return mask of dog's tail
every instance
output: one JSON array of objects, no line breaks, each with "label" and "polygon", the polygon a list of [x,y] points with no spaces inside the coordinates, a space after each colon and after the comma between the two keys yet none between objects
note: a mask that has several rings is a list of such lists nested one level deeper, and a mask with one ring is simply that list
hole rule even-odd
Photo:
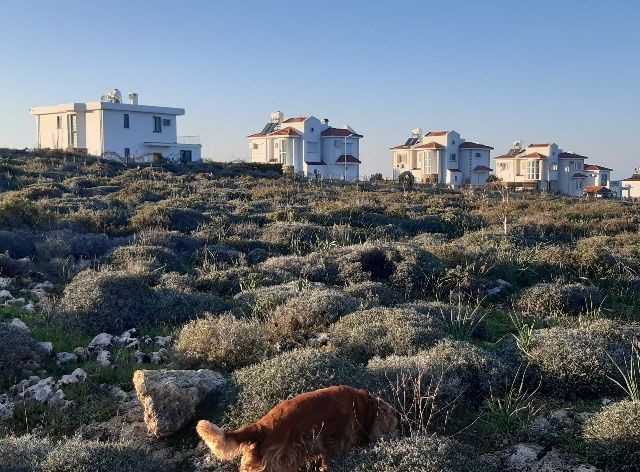
[{"label": "dog's tail", "polygon": [[199,435],[217,458],[223,460],[230,460],[239,455],[252,443],[256,441],[254,431],[247,428],[226,434],[222,429],[208,421],[202,420],[197,423],[196,430]]}]

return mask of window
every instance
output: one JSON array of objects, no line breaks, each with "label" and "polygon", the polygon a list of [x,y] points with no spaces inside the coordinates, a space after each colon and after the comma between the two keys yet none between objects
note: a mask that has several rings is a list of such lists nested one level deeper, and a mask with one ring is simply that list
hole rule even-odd
[{"label": "window", "polygon": [[449,160],[454,161],[456,161],[457,158],[456,153],[451,153],[449,156]]},{"label": "window", "polygon": [[182,163],[191,162],[192,160],[192,151],[190,150],[180,150],[180,162]]},{"label": "window", "polygon": [[480,158],[481,157],[481,153],[480,152],[476,152],[475,155],[476,158]]},{"label": "window", "polygon": [[556,171],[558,170],[558,164],[556,163],[552,163],[554,164],[551,164],[550,170],[555,172]]},{"label": "window", "polygon": [[171,126],[171,119],[164,118],[162,121],[163,126]]},{"label": "window", "polygon": [[539,180],[540,178],[540,161],[534,160],[529,160],[531,161],[527,161],[527,179],[530,180]]},{"label": "window", "polygon": [[423,156],[424,162],[425,171],[427,174],[431,174],[433,173],[432,168],[432,163],[430,158],[427,152],[425,152]]},{"label": "window", "polygon": [[310,129],[311,132],[314,132],[314,128],[312,126]]},{"label": "window", "polygon": [[68,140],[69,146],[73,147],[77,147],[77,117],[74,113],[68,116]]},{"label": "window", "polygon": [[124,114],[124,128],[128,129],[129,127],[130,129],[129,115],[130,114]]},{"label": "window", "polygon": [[280,141],[280,151],[279,153],[280,163],[285,164],[286,164],[287,152],[287,141],[283,139],[283,140]]},{"label": "window", "polygon": [[353,151],[353,143],[351,143],[347,142],[346,147],[346,152],[348,153],[352,153]]},{"label": "window", "polygon": [[575,161],[577,162],[573,162],[573,165],[574,171],[582,171],[584,166],[582,162],[580,161]]},{"label": "window", "polygon": [[158,117],[154,116],[153,119],[154,124],[154,128],[153,132],[156,133],[161,133],[162,131],[161,117]]},{"label": "window", "polygon": [[318,142],[308,142],[307,145],[307,149],[309,153],[317,153],[318,151]]},{"label": "window", "polygon": [[565,165],[564,170],[564,171],[568,173],[569,171],[570,173],[570,167],[569,165]]},{"label": "window", "polygon": [[124,157],[130,157],[130,148],[124,148]]},{"label": "window", "polygon": [[451,143],[453,145],[455,145],[455,140],[452,140]]},{"label": "window", "polygon": [[498,167],[501,171],[505,171],[508,167],[508,163],[500,163],[499,162]]},{"label": "window", "polygon": [[608,175],[607,173],[603,173],[600,177],[600,185],[607,186],[609,182]]},{"label": "window", "polygon": [[259,144],[257,143],[253,143],[252,145],[252,149],[256,150],[259,149]]},{"label": "window", "polygon": [[62,116],[57,116],[57,129],[60,130],[62,129]]}]

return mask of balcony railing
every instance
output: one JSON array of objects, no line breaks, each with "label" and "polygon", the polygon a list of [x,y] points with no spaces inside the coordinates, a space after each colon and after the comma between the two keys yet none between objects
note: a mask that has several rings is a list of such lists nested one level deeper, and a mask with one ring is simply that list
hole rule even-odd
[{"label": "balcony railing", "polygon": [[197,136],[178,136],[177,139],[177,143],[179,144],[192,145],[197,145],[201,144],[199,135],[195,135]]}]

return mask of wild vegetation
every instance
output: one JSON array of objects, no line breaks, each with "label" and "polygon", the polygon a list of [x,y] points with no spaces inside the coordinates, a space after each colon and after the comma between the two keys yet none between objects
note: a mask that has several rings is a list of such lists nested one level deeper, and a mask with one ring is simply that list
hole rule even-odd
[{"label": "wild vegetation", "polygon": [[[637,470],[640,442],[639,353],[640,319],[640,208],[637,203],[512,193],[506,206],[498,190],[455,191],[417,185],[409,189],[379,179],[354,184],[311,182],[283,175],[278,166],[227,163],[127,167],[86,157],[50,152],[0,151],[0,470],[18,471],[117,470],[237,470],[237,466],[210,461],[191,426],[169,439],[148,438],[133,396],[132,371],[141,368],[214,369],[228,380],[225,390],[202,414],[229,429],[256,419],[279,402],[305,391],[341,383],[364,388],[392,403],[402,419],[401,435],[353,452],[336,463],[335,470],[366,471],[572,470],[585,463],[606,471]],[[40,403],[26,399],[35,378],[57,380],[81,367],[88,375],[83,382],[59,385],[64,397]],[[125,339],[103,359],[90,349],[90,341],[101,332]],[[131,345],[123,332],[136,328],[136,341]]]}]

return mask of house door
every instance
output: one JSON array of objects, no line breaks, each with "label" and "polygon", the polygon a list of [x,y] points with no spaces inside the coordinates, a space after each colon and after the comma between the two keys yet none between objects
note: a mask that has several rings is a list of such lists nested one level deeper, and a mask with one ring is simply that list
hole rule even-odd
[{"label": "house door", "polygon": [[161,163],[163,160],[162,153],[153,153],[152,158],[152,162],[155,163]]},{"label": "house door", "polygon": [[68,117],[68,146],[73,147],[77,147],[77,115],[71,113]]}]

